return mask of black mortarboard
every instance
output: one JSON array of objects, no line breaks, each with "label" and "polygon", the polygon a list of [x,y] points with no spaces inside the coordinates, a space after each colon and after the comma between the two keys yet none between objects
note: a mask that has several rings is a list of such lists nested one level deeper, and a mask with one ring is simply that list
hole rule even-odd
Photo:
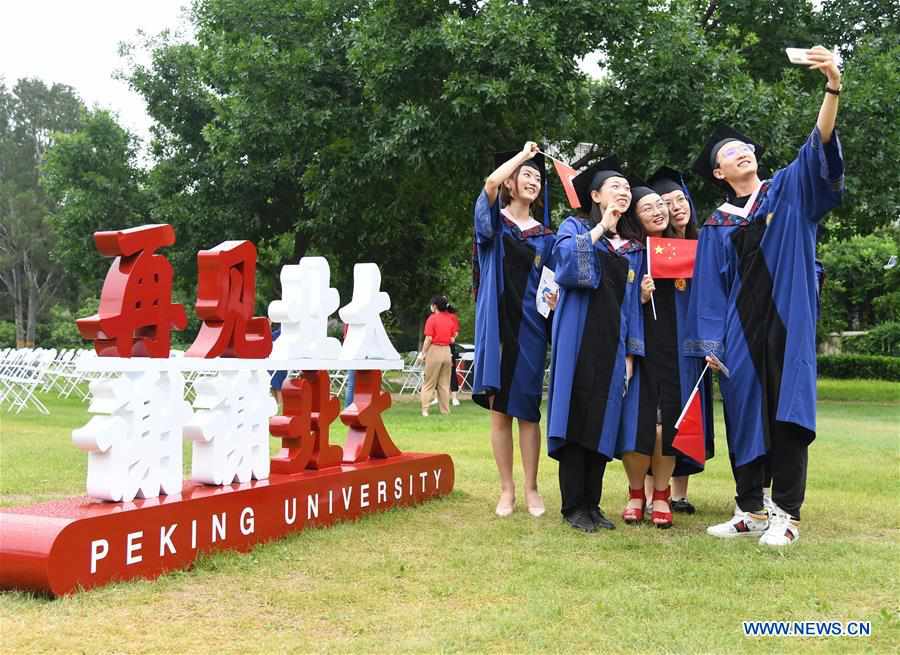
[{"label": "black mortarboard", "polygon": [[662,166],[655,172],[651,176],[648,181],[648,184],[661,195],[675,191],[684,191],[683,181],[684,177],[682,173],[668,166]]},{"label": "black mortarboard", "polygon": [[755,147],[755,154],[758,163],[763,151],[763,147],[728,125],[719,124],[707,141],[703,149],[693,165],[694,172],[720,187],[728,185],[723,181],[714,177],[713,171],[716,167],[716,156],[721,148],[730,141],[738,141],[751,144]]},{"label": "black mortarboard", "polygon": [[613,154],[599,161],[593,163],[572,179],[572,183],[578,195],[582,210],[589,212],[592,206],[591,192],[601,186],[605,180],[611,177],[626,177],[616,155]]},{"label": "black mortarboard", "polygon": [[[543,221],[544,226],[549,227],[550,223],[550,205],[549,182],[546,169],[546,162],[545,157],[542,153],[538,152],[532,158],[525,161],[522,165],[534,168],[541,173],[542,192],[541,196],[543,203]],[[520,153],[522,151],[507,151],[495,153],[495,167],[499,167]]]},{"label": "black mortarboard", "polygon": [[[532,158],[524,162],[523,165],[528,165],[540,171],[542,175],[542,179],[546,179],[546,167],[545,158],[543,154],[539,152]],[[522,151],[495,152],[495,168],[500,166],[520,153]]]}]

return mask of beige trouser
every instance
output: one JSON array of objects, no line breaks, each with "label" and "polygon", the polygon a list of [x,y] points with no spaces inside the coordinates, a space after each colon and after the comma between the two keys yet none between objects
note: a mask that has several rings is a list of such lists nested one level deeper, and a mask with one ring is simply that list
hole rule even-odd
[{"label": "beige trouser", "polygon": [[424,380],[420,395],[422,410],[426,412],[436,389],[439,403],[440,411],[445,414],[449,413],[450,378],[452,365],[450,347],[431,344],[428,349],[425,358]]}]

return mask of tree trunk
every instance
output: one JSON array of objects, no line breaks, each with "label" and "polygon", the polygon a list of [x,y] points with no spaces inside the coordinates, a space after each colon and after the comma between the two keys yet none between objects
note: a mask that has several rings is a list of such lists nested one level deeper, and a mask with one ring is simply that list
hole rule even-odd
[{"label": "tree trunk", "polygon": [[27,293],[28,294],[27,317],[25,343],[25,347],[30,348],[35,347],[36,324],[37,320],[39,297],[39,291],[36,285],[29,281]]},{"label": "tree trunk", "polygon": [[16,331],[16,348],[24,347],[25,339],[25,332],[24,309],[22,288],[23,284],[23,276],[19,268],[18,263],[16,263],[9,270],[0,274],[0,281],[2,281],[13,301],[14,320]]}]

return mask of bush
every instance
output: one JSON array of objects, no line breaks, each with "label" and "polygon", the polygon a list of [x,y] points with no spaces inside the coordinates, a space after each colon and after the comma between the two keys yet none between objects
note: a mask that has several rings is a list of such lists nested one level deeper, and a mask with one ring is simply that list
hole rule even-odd
[{"label": "bush", "polygon": [[16,336],[15,323],[11,321],[0,321],[0,348],[12,347],[16,347]]},{"label": "bush", "polygon": [[849,379],[854,378],[900,381],[900,357],[865,355],[845,355],[821,355],[817,357],[818,369],[818,376],[825,378]]},{"label": "bush", "polygon": [[874,355],[900,356],[900,321],[891,321],[877,326],[864,335],[845,338],[842,344],[842,350],[847,353]]}]

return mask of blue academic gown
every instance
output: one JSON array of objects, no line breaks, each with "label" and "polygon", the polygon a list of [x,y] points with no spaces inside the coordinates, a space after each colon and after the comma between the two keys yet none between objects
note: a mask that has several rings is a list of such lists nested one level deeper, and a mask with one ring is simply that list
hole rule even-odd
[{"label": "blue academic gown", "polygon": [[[651,302],[642,305],[646,356],[637,360],[625,400],[616,456],[633,451],[652,454],[655,443],[657,416],[657,406],[661,411],[663,424],[663,454],[677,457],[673,476],[691,475],[702,471],[705,466],[672,448],[672,442],[676,434],[675,424],[703,369],[704,361],[685,355],[679,346],[686,329],[692,284],[690,279],[657,279],[654,297],[656,316],[654,320]],[[700,385],[699,391],[701,403],[707,460],[714,455],[714,431],[711,374],[707,373]],[[645,250],[640,278],[647,272]]]},{"label": "blue academic gown", "polygon": [[796,159],[763,184],[756,195],[748,200],[748,212],[726,203],[713,212],[700,233],[689,312],[688,329],[683,344],[684,354],[698,359],[714,353],[730,371],[730,377],[720,376],[729,450],[735,466],[743,466],[769,451],[776,421],[795,424],[807,443],[814,441],[816,426],[816,375],[815,324],[817,316],[817,280],[815,262],[816,228],[827,212],[839,204],[843,189],[843,159],[837,133],[824,145],[816,128],[798,153]]},{"label": "blue academic gown", "polygon": [[639,276],[643,248],[638,242],[629,242],[617,252],[605,238],[592,245],[590,234],[591,224],[584,219],[569,216],[559,228],[553,251],[556,279],[561,289],[553,323],[550,392],[548,402],[548,452],[552,458],[566,443],[575,443],[610,460],[614,456],[625,391],[625,354],[642,356],[644,352],[643,331],[639,294]]},{"label": "blue academic gown", "polygon": [[523,232],[512,222],[501,215],[499,199],[491,206],[483,189],[477,200],[474,213],[476,251],[480,272],[476,302],[473,401],[482,406],[520,419],[539,422],[550,323],[537,311],[536,302],[537,287],[545,264],[552,269],[550,260],[554,237],[553,231],[541,225]]}]

